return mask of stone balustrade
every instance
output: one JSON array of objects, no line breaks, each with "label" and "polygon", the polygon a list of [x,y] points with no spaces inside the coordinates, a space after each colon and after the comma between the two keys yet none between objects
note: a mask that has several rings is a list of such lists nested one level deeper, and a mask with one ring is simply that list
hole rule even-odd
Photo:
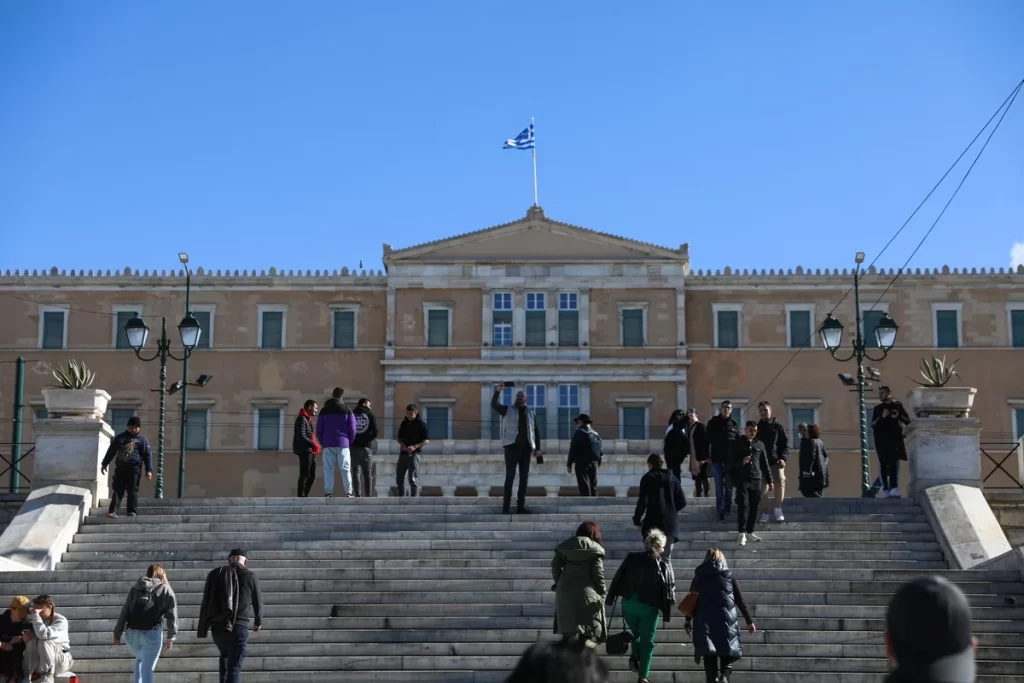
[{"label": "stone balustrade", "polygon": [[[501,441],[482,439],[434,440],[423,448],[423,456],[446,455],[444,456],[487,454],[503,457],[503,449]],[[635,456],[639,462],[645,462],[647,454],[664,452],[662,439],[635,440],[605,439],[603,443],[605,457],[612,456]],[[541,449],[545,456],[564,461],[569,449],[570,440],[542,439]],[[374,455],[386,456],[391,455],[397,458],[400,448],[396,440],[377,440]]]}]

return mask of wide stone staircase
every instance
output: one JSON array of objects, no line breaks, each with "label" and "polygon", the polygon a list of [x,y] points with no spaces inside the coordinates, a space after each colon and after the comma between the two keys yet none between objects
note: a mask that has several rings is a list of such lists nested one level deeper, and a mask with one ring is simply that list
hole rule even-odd
[{"label": "wide stone staircase", "polygon": [[[106,520],[98,509],[89,517],[56,572],[0,575],[4,595],[50,593],[70,621],[76,672],[84,683],[129,681],[131,665],[126,647],[112,645],[112,629],[129,587],[152,561],[165,565],[178,597],[181,635],[175,649],[160,660],[156,676],[165,683],[204,683],[217,680],[216,649],[210,640],[196,640],[195,625],[206,572],[225,561],[228,549],[242,544],[251,551],[250,566],[260,578],[266,603],[264,629],[250,638],[244,679],[250,683],[333,681],[348,683],[393,682],[489,683],[503,681],[524,649],[537,639],[551,637],[554,596],[549,566],[553,547],[587,519],[601,525],[607,551],[606,574],[609,582],[624,554],[642,546],[631,521],[633,499],[540,498],[529,501],[535,514],[503,516],[496,498],[366,499],[232,499],[144,501],[139,519]],[[696,499],[685,509],[674,564],[681,600],[693,571],[709,546],[722,547],[752,609],[760,632],[743,636],[745,658],[736,664],[735,680],[747,683],[876,683],[887,669],[881,640],[887,601],[902,582],[922,573],[945,574],[960,584],[971,599],[980,646],[980,682],[1009,683],[1024,680],[1024,588],[1018,574],[945,571],[938,545],[921,510],[908,500],[793,500],[786,508],[788,523],[762,529],[763,542],[737,547],[734,523],[718,524],[709,499]],[[659,633],[651,681],[662,683],[704,680],[677,614]],[[607,658],[617,683],[635,682],[624,658]]]}]

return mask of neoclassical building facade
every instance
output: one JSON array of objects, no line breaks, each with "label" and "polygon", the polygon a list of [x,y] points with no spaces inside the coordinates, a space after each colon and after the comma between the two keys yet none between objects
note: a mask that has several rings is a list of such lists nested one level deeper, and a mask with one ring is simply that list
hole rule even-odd
[{"label": "neoclassical building facade", "polygon": [[[539,413],[550,469],[561,471],[574,415],[587,411],[606,440],[610,460],[635,461],[658,447],[672,409],[694,407],[707,420],[721,400],[731,399],[742,418],[755,417],[757,401],[767,400],[790,431],[799,422],[818,422],[833,456],[832,495],[856,495],[859,490],[859,416],[856,398],[836,375],[856,372],[852,363],[839,364],[822,348],[815,329],[832,309],[851,335],[855,321],[851,271],[693,271],[687,246],[664,247],[558,222],[534,206],[524,218],[505,224],[399,250],[384,244],[383,271],[194,271],[190,305],[205,333],[190,361],[190,381],[205,373],[215,379],[189,394],[186,495],[289,495],[294,489],[295,458],[290,453],[293,418],[307,397],[322,401],[334,386],[344,386],[349,400],[370,397],[381,427],[380,458],[392,459],[394,432],[407,404],[419,405],[432,433],[424,458],[453,463],[500,453],[490,401],[496,382],[514,382]],[[73,357],[97,371],[97,385],[113,395],[108,415],[115,428],[136,414],[152,436],[157,424],[157,367],[136,359],[122,328],[137,314],[151,327],[151,348],[164,316],[172,329],[184,314],[185,273],[118,272],[5,272],[0,277],[0,361],[27,358],[25,440],[31,448],[33,420],[46,417],[40,390],[51,382],[51,366]],[[876,366],[900,398],[910,390],[921,358],[936,355],[957,359],[961,382],[980,388],[975,410],[984,424],[983,440],[994,452],[1010,449],[1024,427],[1024,270],[957,271],[946,268],[903,273],[868,271],[861,280],[861,316],[869,329],[885,311],[900,324],[896,347]],[[180,415],[179,395],[168,396],[167,491],[175,489]],[[0,418],[10,425],[13,404],[14,364],[0,362]],[[170,364],[169,381],[182,380],[180,363]],[[22,470],[31,477],[31,458]]]}]

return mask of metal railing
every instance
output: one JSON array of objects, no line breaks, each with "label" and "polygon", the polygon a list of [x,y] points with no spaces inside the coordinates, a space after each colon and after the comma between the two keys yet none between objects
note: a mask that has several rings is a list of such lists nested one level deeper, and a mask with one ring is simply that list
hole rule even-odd
[{"label": "metal railing", "polygon": [[[1002,489],[1017,490],[1024,489],[1024,484],[1020,480],[1020,466],[1014,468],[1011,464],[1011,469],[1017,469],[1016,475],[1007,470],[1003,465],[1012,458],[1019,458],[1024,455],[1021,451],[1023,440],[1012,443],[1003,442],[993,443],[981,443],[980,448],[981,454],[995,465],[993,469],[983,478],[983,485],[990,489]],[[998,472],[1002,472],[1011,484],[997,485],[989,484],[989,480]],[[1018,462],[1014,459],[1013,464]]]},{"label": "metal railing", "polygon": [[29,445],[33,446],[29,450],[21,454],[16,464],[0,453],[0,460],[7,464],[6,468],[0,472],[0,477],[9,472],[11,473],[10,493],[20,493],[21,481],[22,478],[26,484],[31,485],[31,479],[18,468],[25,460],[33,455],[35,450],[34,443],[23,441],[21,445]]}]

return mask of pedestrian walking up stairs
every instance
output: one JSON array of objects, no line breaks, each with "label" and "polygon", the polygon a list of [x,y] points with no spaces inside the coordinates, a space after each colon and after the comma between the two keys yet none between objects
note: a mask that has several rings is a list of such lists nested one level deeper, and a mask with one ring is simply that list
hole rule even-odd
[{"label": "pedestrian walking up stairs", "polygon": [[[633,499],[542,498],[530,500],[534,514],[505,516],[494,498],[233,499],[146,501],[138,519],[106,520],[98,509],[88,519],[55,572],[0,575],[3,595],[51,593],[70,623],[76,672],[84,683],[130,681],[127,649],[112,644],[112,629],[128,588],[151,561],[166,565],[179,601],[181,636],[175,648],[158,662],[158,679],[164,683],[205,683],[216,680],[217,658],[212,641],[196,641],[195,624],[205,576],[236,545],[248,547],[266,599],[264,631],[251,635],[244,679],[248,683],[333,681],[343,683],[489,683],[503,681],[524,649],[537,639],[550,637],[554,597],[549,566],[553,547],[586,519],[600,523],[608,553],[606,573],[609,582],[624,554],[642,547],[631,521]],[[796,500],[786,508],[788,523],[762,529],[763,542],[738,547],[733,523],[718,524],[710,500],[697,498],[685,511],[673,564],[683,592],[709,545],[723,548],[753,610],[759,633],[743,636],[745,658],[736,664],[735,683],[878,683],[886,669],[881,638],[887,601],[903,580],[925,573],[940,573],[957,581],[971,598],[980,645],[980,682],[1015,683],[1024,679],[1024,608],[1024,587],[1013,573],[948,571],[922,511],[909,500]],[[662,683],[704,680],[678,614],[659,634],[651,681]],[[625,658],[607,658],[616,683],[635,682]]]}]

